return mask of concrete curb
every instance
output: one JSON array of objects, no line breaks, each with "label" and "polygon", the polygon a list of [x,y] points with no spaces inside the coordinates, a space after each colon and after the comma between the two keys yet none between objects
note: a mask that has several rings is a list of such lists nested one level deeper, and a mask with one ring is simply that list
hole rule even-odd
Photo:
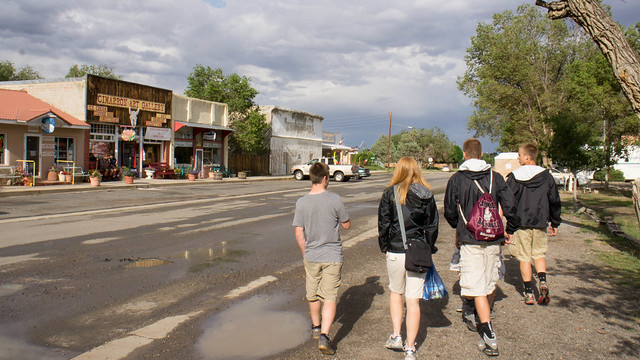
[{"label": "concrete curb", "polygon": [[102,182],[100,186],[96,187],[92,187],[89,183],[83,183],[71,185],[53,185],[29,187],[30,186],[4,186],[0,187],[0,197],[16,196],[33,195],[55,193],[90,191],[100,191],[122,189],[131,189],[182,186],[209,186],[217,184],[242,183],[258,182],[263,181],[281,181],[294,180],[292,176],[261,176],[247,177],[246,179],[230,178],[225,178],[221,180],[205,179],[198,179],[195,181],[190,181],[186,179],[172,180],[174,179],[136,179],[134,184],[125,184],[124,181],[112,181]]}]

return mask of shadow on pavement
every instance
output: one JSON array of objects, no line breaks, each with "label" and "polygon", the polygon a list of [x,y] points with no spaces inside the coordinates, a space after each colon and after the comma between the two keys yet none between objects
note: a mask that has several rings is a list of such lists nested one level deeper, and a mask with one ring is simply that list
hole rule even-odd
[{"label": "shadow on pavement", "polygon": [[355,324],[371,306],[376,295],[380,295],[384,294],[384,289],[379,283],[380,276],[369,276],[363,284],[352,286],[342,294],[338,302],[336,312],[336,322],[343,324],[334,336],[333,343],[337,344],[348,335],[353,328]]}]

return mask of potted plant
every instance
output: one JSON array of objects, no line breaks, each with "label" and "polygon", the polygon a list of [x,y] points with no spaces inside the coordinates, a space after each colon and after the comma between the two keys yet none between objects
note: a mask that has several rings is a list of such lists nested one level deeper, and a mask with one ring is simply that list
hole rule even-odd
[{"label": "potted plant", "polygon": [[47,179],[49,181],[54,181],[58,180],[58,170],[53,166],[48,170]]},{"label": "potted plant", "polygon": [[66,172],[64,170],[60,170],[62,171],[58,172],[58,180],[61,182],[65,182],[66,180]]},{"label": "potted plant", "polygon": [[192,169],[194,170],[191,170],[188,176],[189,181],[195,181],[196,177],[199,173],[200,172],[196,169]]},{"label": "potted plant", "polygon": [[247,177],[247,172],[245,171],[239,171],[237,175],[238,179],[246,179]]},{"label": "potted plant", "polygon": [[90,181],[90,183],[92,187],[95,187],[100,186],[100,185],[102,174],[96,169],[89,171]]},{"label": "potted plant", "polygon": [[17,167],[15,171],[15,172],[21,176],[23,186],[33,186],[33,175],[27,170],[21,167]]},{"label": "potted plant", "polygon": [[217,170],[210,172],[210,176],[215,180],[222,180],[223,176],[223,174],[219,169],[215,169]]},{"label": "potted plant", "polygon": [[136,169],[134,169],[127,167],[123,167],[122,172],[126,184],[133,184],[134,182],[134,178],[138,176],[138,173]]},{"label": "potted plant", "polygon": [[148,167],[144,169],[146,176],[147,179],[153,179],[153,176],[156,170],[156,169],[150,166],[148,166]]}]

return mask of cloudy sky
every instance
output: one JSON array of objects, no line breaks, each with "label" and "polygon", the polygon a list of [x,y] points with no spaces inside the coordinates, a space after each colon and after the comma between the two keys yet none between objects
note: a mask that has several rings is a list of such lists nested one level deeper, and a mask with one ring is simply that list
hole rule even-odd
[{"label": "cloudy sky", "polygon": [[[47,79],[62,78],[73,64],[109,64],[127,80],[183,93],[188,75],[195,64],[222,68],[225,73],[237,73],[251,78],[253,85],[260,93],[256,100],[261,105],[274,105],[306,111],[324,116],[324,129],[342,132],[346,145],[357,146],[362,143],[371,146],[380,135],[388,133],[389,113],[393,114],[392,134],[411,126],[421,128],[441,127],[457,144],[470,136],[466,129],[467,118],[472,112],[470,101],[457,90],[455,80],[465,71],[464,56],[478,22],[489,22],[493,13],[512,10],[524,2],[534,4],[535,0],[395,0],[306,1],[298,0],[100,0],[1,0],[0,5],[0,60],[9,60],[19,67],[30,65]],[[640,20],[640,0],[604,0],[612,9],[614,20],[629,26]],[[486,143],[485,150],[492,150],[496,145]]]}]

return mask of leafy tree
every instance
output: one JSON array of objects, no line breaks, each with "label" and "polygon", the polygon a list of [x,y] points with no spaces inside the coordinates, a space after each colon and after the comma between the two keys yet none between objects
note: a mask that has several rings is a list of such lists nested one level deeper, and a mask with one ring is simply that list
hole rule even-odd
[{"label": "leafy tree", "polygon": [[453,150],[452,162],[454,163],[461,164],[463,161],[464,163],[464,158],[462,149],[457,145],[454,145]]},{"label": "leafy tree", "polygon": [[[448,138],[444,132],[436,127],[432,129],[418,129],[404,130],[397,134],[391,135],[391,162],[395,162],[404,156],[412,156],[419,162],[424,164],[428,163],[428,158],[433,158],[435,162],[450,162],[453,155],[454,144]],[[387,162],[389,145],[388,141],[389,137],[383,134],[378,139],[375,144],[371,147],[371,151],[383,162]]]},{"label": "leafy tree", "polygon": [[487,136],[494,141],[499,140],[500,148],[507,150],[515,149],[524,142],[532,142],[544,148],[551,136],[551,132],[544,120],[561,110],[564,103],[564,96],[561,86],[566,67],[576,55],[575,44],[580,42],[580,38],[573,34],[563,22],[552,22],[545,18],[535,7],[528,5],[521,5],[515,14],[509,10],[495,15],[491,24],[479,24],[465,58],[467,69],[464,75],[458,78],[458,88],[474,100],[475,111],[469,119],[468,128],[475,131],[475,136]]},{"label": "leafy tree", "polygon": [[32,67],[28,65],[19,69],[15,68],[13,63],[7,60],[3,60],[5,61],[0,61],[0,81],[10,81],[29,80],[42,79],[39,73],[32,68]]},{"label": "leafy tree", "polygon": [[117,75],[113,67],[105,64],[103,65],[81,65],[75,64],[71,66],[68,72],[65,76],[65,78],[69,78],[82,77],[86,75],[86,74],[90,74],[112,79],[119,80],[123,79],[123,75]]},{"label": "leafy tree", "polygon": [[250,78],[233,73],[225,76],[221,68],[212,69],[198,64],[187,77],[187,86],[184,95],[210,101],[225,103],[229,106],[230,127],[236,130],[230,137],[231,150],[236,153],[259,154],[268,152],[267,137],[270,127],[267,123],[265,116],[257,112],[257,104],[253,101],[259,92],[252,87]]},{"label": "leafy tree", "polygon": [[548,2],[541,0],[536,0],[535,4],[548,9],[548,17],[553,20],[571,18],[588,33],[606,58],[612,69],[613,73],[620,85],[623,92],[629,101],[636,115],[640,118],[640,56],[637,51],[637,46],[634,51],[633,45],[624,35],[622,31],[600,4],[600,0],[563,0]]},{"label": "leafy tree", "polygon": [[[371,147],[371,151],[380,162],[386,164],[389,158],[389,138],[386,134],[382,134]],[[390,160],[392,163],[398,161],[400,157],[398,155],[396,147],[393,141],[393,135],[392,140],[390,148],[391,153]]]}]

